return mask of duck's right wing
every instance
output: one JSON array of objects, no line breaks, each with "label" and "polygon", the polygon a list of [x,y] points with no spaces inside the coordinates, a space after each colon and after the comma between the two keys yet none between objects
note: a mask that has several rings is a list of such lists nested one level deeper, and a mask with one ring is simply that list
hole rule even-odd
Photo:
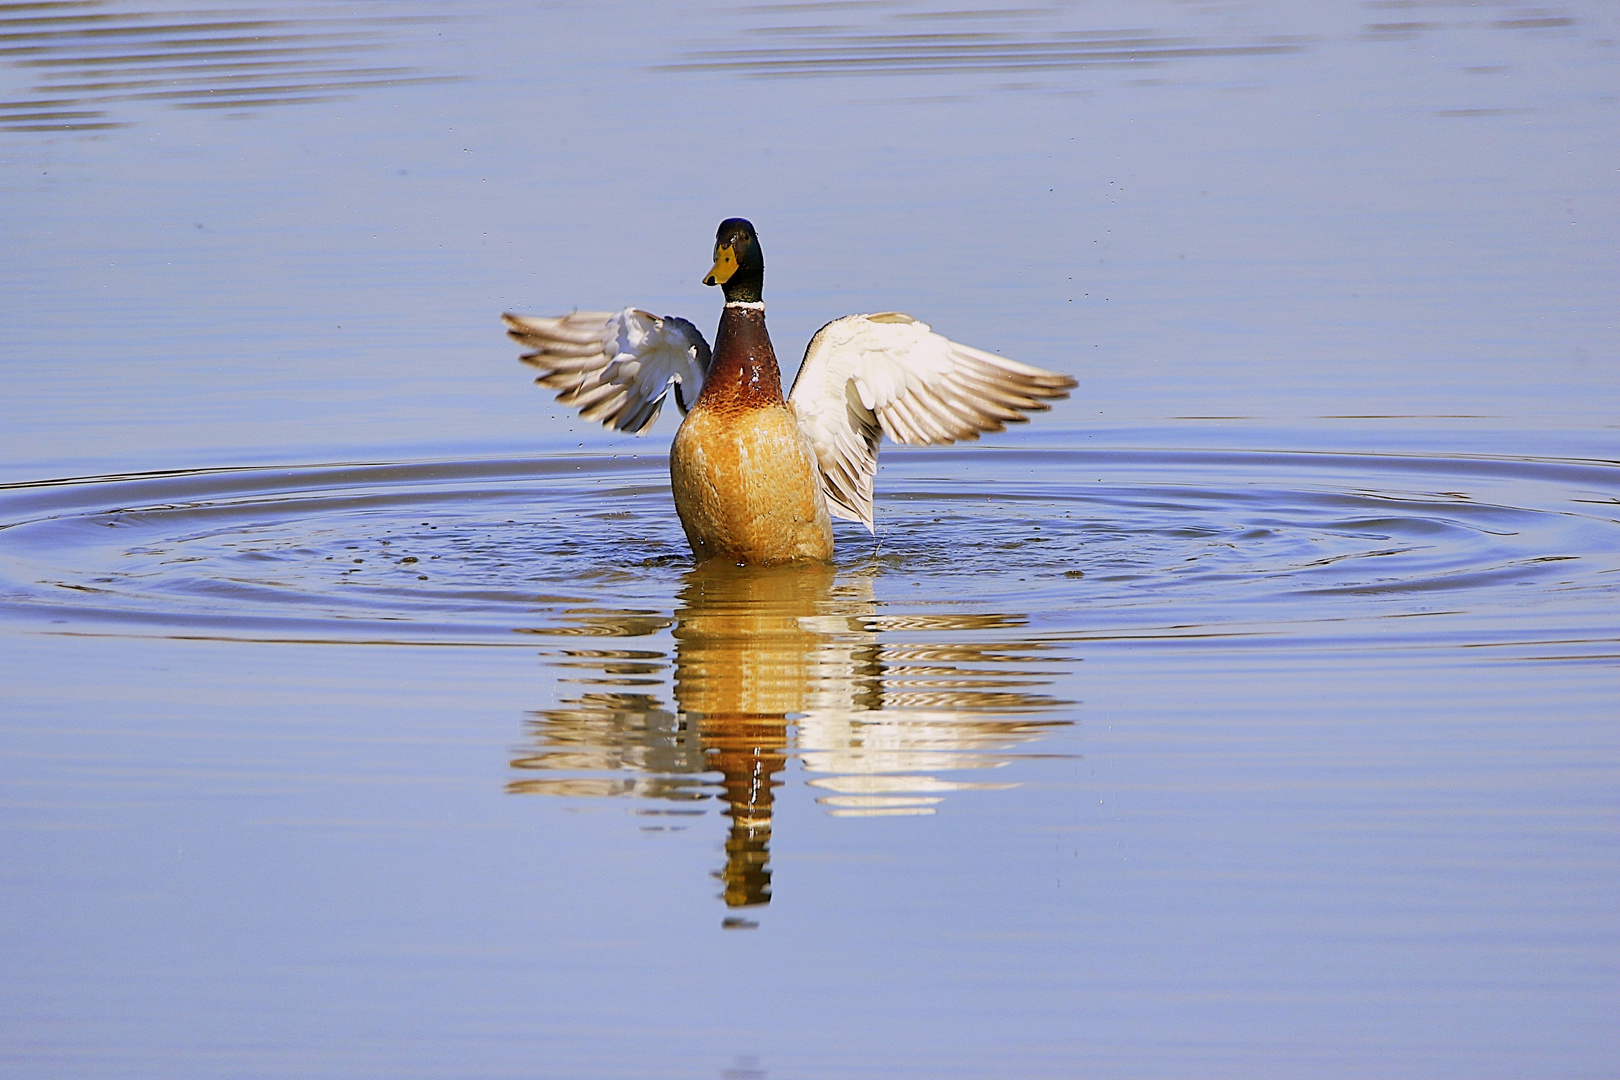
[{"label": "duck's right wing", "polygon": [[673,388],[678,406],[683,414],[696,399],[710,363],[711,349],[699,330],[688,320],[670,316],[660,318],[633,307],[615,313],[578,311],[566,316],[542,318],[503,314],[510,338],[533,350],[520,358],[543,372],[535,382],[559,390],[556,401],[579,409],[584,418],[639,435],[655,422],[667,393]]}]

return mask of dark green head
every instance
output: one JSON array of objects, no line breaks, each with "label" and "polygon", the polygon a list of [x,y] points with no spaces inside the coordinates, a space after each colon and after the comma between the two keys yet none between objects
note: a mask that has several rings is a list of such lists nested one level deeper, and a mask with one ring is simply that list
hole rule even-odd
[{"label": "dark green head", "polygon": [[744,301],[759,302],[761,298],[764,270],[763,257],[754,228],[748,220],[732,217],[722,222],[717,231],[713,267],[704,280],[705,285],[721,285],[727,301]]}]

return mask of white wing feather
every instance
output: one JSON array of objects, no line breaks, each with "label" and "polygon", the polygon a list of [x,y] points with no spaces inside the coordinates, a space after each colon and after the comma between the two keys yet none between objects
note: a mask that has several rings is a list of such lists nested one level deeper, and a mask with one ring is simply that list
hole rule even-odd
[{"label": "white wing feather", "polygon": [[1005,423],[1027,421],[1026,411],[1049,409],[1048,400],[1064,398],[1076,382],[1070,377],[1023,364],[951,341],[908,315],[892,312],[847,316],[825,325],[811,341],[788,400],[816,451],[830,514],[873,527],[872,486],[881,436],[906,444],[945,444],[1004,429]]},{"label": "white wing feather", "polygon": [[653,424],[671,387],[683,414],[698,395],[710,361],[710,347],[696,327],[687,320],[668,316],[660,318],[633,307],[617,312],[575,312],[564,317],[540,318],[503,314],[511,338],[535,350],[522,356],[523,361],[543,371],[535,382],[559,390],[557,402],[578,408],[584,418],[639,435]]}]

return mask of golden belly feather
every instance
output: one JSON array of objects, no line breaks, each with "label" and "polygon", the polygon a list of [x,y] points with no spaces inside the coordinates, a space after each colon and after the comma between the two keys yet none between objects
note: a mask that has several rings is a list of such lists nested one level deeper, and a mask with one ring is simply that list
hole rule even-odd
[{"label": "golden belly feather", "polygon": [[740,562],[767,564],[803,559],[830,560],[833,549],[833,537],[813,451],[787,404],[740,410],[693,408],[676,434],[669,456],[674,503],[687,536],[699,560],[721,557]]}]

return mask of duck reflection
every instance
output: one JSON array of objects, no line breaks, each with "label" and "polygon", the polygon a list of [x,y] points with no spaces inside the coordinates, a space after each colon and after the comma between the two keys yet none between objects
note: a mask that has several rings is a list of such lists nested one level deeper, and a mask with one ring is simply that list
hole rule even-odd
[{"label": "duck reflection", "polygon": [[[775,790],[791,757],[798,757],[823,808],[836,816],[929,815],[948,792],[1014,785],[941,779],[939,771],[998,768],[1012,760],[1014,747],[1066,722],[1041,717],[1059,702],[1026,688],[1045,682],[1043,646],[1029,642],[972,643],[965,634],[1014,628],[1023,620],[1001,615],[883,616],[874,597],[871,576],[817,564],[765,568],[707,564],[686,574],[674,620],[653,620],[649,612],[624,612],[620,622],[601,609],[568,611],[562,634],[648,635],[669,625],[674,641],[674,712],[650,690],[665,683],[668,655],[654,650],[568,649],[555,659],[569,681],[590,688],[529,720],[530,742],[511,763],[518,769],[553,774],[513,781],[512,792],[576,796],[628,795],[680,802],[720,796],[730,821],[722,880],[724,903],[733,908],[769,903],[771,886],[769,855]],[[893,640],[907,632],[955,632],[936,643]]]},{"label": "duck reflection", "polygon": [[[834,636],[821,627],[832,615],[835,574],[831,567],[819,564],[776,568],[705,566],[691,572],[681,595],[683,605],[677,615],[675,693],[679,707],[699,734],[713,770],[720,773],[731,825],[723,880],[725,904],[735,907],[769,902],[771,877],[768,864],[775,777],[787,764],[789,714],[804,713],[819,681],[817,669],[828,662],[824,654]],[[876,658],[864,658],[850,665],[847,682],[865,692]]]}]

